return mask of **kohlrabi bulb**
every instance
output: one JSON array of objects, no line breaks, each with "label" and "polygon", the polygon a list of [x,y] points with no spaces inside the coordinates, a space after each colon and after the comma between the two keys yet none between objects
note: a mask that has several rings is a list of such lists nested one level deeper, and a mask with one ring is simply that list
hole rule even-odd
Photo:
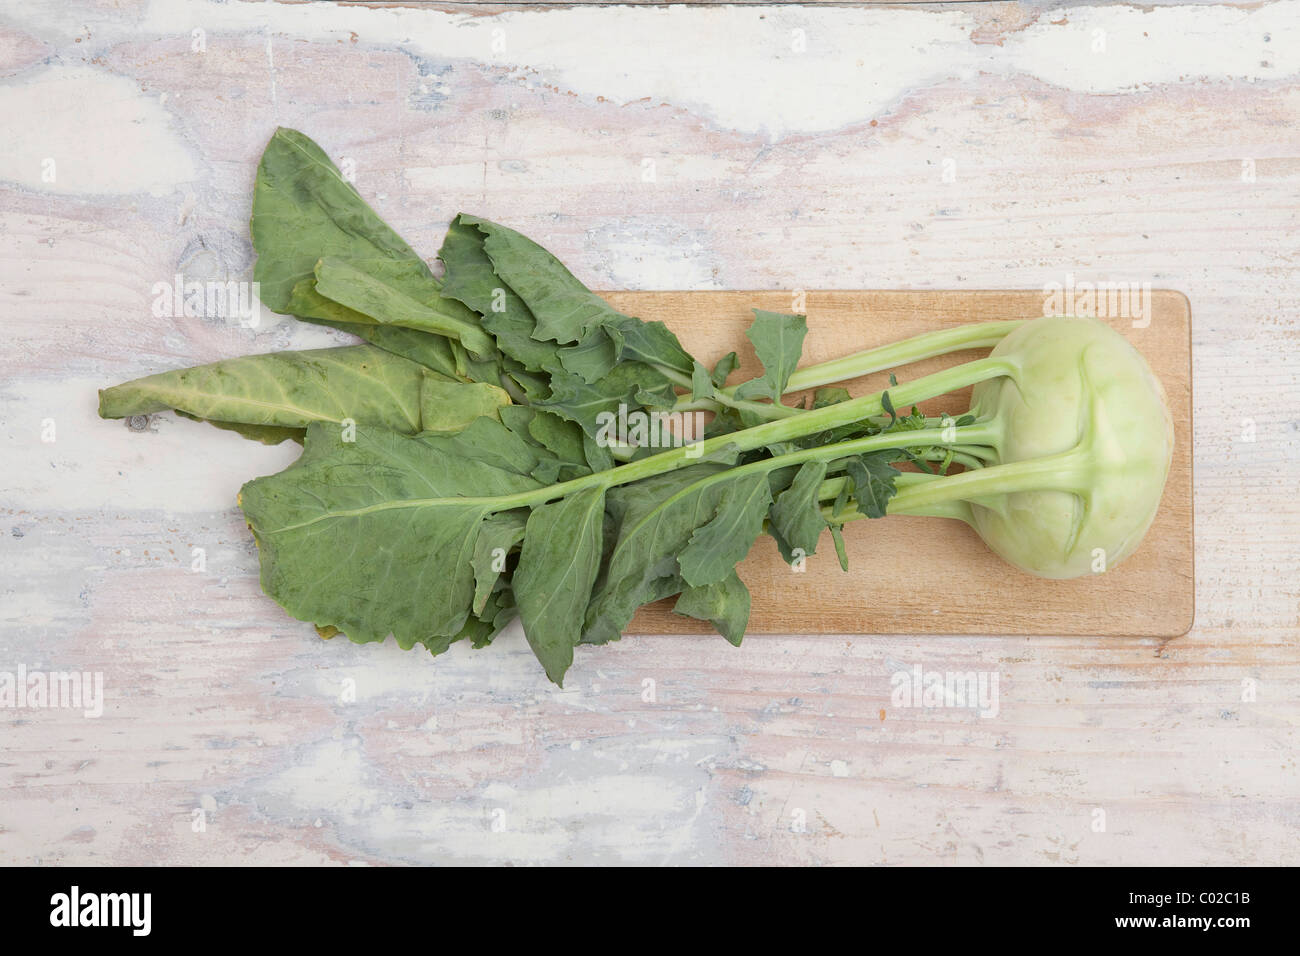
[{"label": "kohlrabi bulb", "polygon": [[1111,568],[1137,549],[1158,508],[1173,453],[1173,424],[1162,387],[1141,355],[1121,335],[1102,322],[1090,318],[1046,317],[1026,323],[998,344],[991,354],[1014,363],[1016,375],[985,381],[974,388],[973,411],[1000,422],[999,463],[1027,462],[1054,455],[1042,490],[1011,491],[972,502],[972,524],[990,548],[1007,561],[1032,574],[1053,578],[1074,577]]}]

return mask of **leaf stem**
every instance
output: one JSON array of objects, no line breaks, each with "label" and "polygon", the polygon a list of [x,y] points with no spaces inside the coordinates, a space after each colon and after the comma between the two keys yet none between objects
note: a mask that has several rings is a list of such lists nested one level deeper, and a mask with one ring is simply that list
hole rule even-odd
[{"label": "leaf stem", "polygon": [[[323,519],[411,507],[480,507],[484,514],[537,506],[595,486],[607,489],[690,466],[727,451],[747,451],[853,423],[883,411],[880,393],[800,413],[797,417],[766,423],[666,451],[613,468],[546,486],[507,495],[400,499],[377,506],[327,513],[302,524],[273,530],[292,530]],[[1018,375],[1017,366],[1009,359],[989,357],[936,373],[891,389],[899,404],[915,403],[992,378]],[[938,428],[886,433],[792,452],[723,471],[717,475],[732,475],[749,470],[769,470],[817,459],[832,460],[882,449],[907,447],[915,437],[942,431]],[[999,425],[994,421],[951,428],[958,444],[981,444],[996,438]],[[992,467],[941,479],[946,485],[998,470]],[[994,483],[994,491],[1010,490]]]},{"label": "leaf stem", "polygon": [[725,390],[715,390],[713,397],[704,399],[692,399],[689,392],[694,387],[691,379],[674,369],[660,365],[653,366],[677,386],[687,389],[688,394],[673,406],[672,411],[691,411],[702,410],[717,411],[723,407],[750,412],[767,420],[774,420],[800,414],[800,409],[775,404],[739,399]]},{"label": "leaf stem", "polygon": [[1059,454],[986,467],[900,490],[889,502],[888,512],[899,514],[928,514],[931,507],[957,501],[970,501],[986,495],[999,495],[1025,491],[1054,490],[1084,495],[1089,484],[1086,474],[1087,456],[1077,448]]},{"label": "leaf stem", "polygon": [[[861,377],[868,374],[961,350],[993,347],[1014,330],[1024,324],[1024,319],[967,324],[922,334],[897,342],[861,351],[796,370],[790,377],[785,388],[786,394]],[[733,387],[720,390],[720,394],[734,395]]]},{"label": "leaf stem", "polygon": [[[505,507],[520,507],[543,503],[597,484],[607,488],[670,472],[729,450],[742,452],[848,425],[883,412],[882,392],[800,413],[794,417],[766,423],[669,450],[590,475],[501,499],[512,502]],[[990,379],[1017,375],[1017,366],[1008,359],[988,357],[941,371],[889,389],[895,405],[913,404]],[[903,447],[936,443],[915,440],[944,430],[938,428],[896,432],[780,455],[786,464],[821,457],[828,460],[882,448]],[[954,444],[998,444],[1000,428],[994,421],[950,428]]]},{"label": "leaf stem", "polygon": [[[993,347],[1023,323],[1023,319],[970,324],[925,333],[894,343],[865,350],[825,362],[798,369],[791,375],[783,394],[787,394],[864,376],[871,373],[962,350]],[[715,390],[712,398],[695,400],[687,396],[673,407],[673,411],[718,410],[723,407],[747,412],[770,421],[802,414],[800,409],[782,405],[734,398],[737,385]],[[690,390],[693,386],[690,378],[671,368],[654,366],[677,386]]]}]

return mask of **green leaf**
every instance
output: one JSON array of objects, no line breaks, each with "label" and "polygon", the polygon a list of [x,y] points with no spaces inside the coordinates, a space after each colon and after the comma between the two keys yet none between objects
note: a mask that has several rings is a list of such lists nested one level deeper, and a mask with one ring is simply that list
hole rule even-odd
[{"label": "green leaf", "polygon": [[627,362],[619,365],[606,379],[607,380],[619,373],[625,373],[636,382],[637,387],[634,395],[635,401],[646,408],[671,409],[675,406],[678,397],[673,382],[664,376],[654,367],[635,362]]},{"label": "green leaf", "polygon": [[830,524],[830,528],[838,560],[842,570],[846,573],[849,569],[846,547],[842,534],[842,524]]},{"label": "green leaf", "polygon": [[529,433],[529,427],[532,421],[536,416],[539,410],[527,405],[510,405],[499,410],[499,420],[513,433],[533,445],[541,448],[541,444]]},{"label": "green leaf", "polygon": [[[499,421],[489,417],[478,417],[459,433],[441,436],[436,448],[450,455],[487,464],[496,469],[523,477],[529,477],[548,453],[542,448],[529,442],[512,431]],[[479,490],[476,495],[491,494],[486,490]]]},{"label": "green leaf", "polygon": [[[498,287],[504,285],[520,298],[535,323],[529,333],[535,341],[552,341],[568,346],[559,352],[563,367],[592,383],[619,362],[640,362],[690,376],[694,361],[663,322],[646,322],[619,312],[590,290],[547,250],[518,232],[485,219],[461,214],[456,221],[457,228],[475,227],[484,238],[480,247],[491,263]],[[478,275],[474,301],[461,299],[487,317],[484,275]],[[454,237],[450,251],[462,269],[472,257],[456,246],[466,241],[464,234]],[[467,293],[465,286],[457,284],[457,293]],[[449,277],[453,270],[448,262]],[[476,268],[482,270],[481,259]]]},{"label": "green leaf", "polygon": [[721,582],[746,555],[762,530],[764,521],[772,501],[767,474],[761,470],[728,479],[714,516],[695,530],[678,559],[682,578],[690,586],[698,587]]},{"label": "green leaf", "polygon": [[498,582],[506,572],[508,555],[523,540],[528,513],[522,509],[500,513],[487,518],[480,527],[475,544],[473,563],[475,585],[473,611],[474,615],[482,615]]},{"label": "green leaf", "polygon": [[398,326],[359,324],[317,320],[317,324],[326,325],[357,336],[372,345],[422,365],[448,378],[464,380],[464,376],[457,368],[450,342],[444,337]]},{"label": "green leaf", "polygon": [[316,264],[322,257],[340,257],[366,270],[397,259],[410,274],[437,283],[419,255],[367,205],[316,143],[298,131],[282,128],[275,132],[262,155],[254,187],[251,226],[253,244],[258,256],[254,271],[261,301],[275,312],[291,313],[289,303],[295,286],[304,279],[313,278]]},{"label": "green leaf", "polygon": [[467,640],[477,649],[489,645],[500,632],[517,614],[513,604],[513,597],[507,585],[491,592],[481,611],[470,615],[459,632],[453,636],[429,636],[419,641],[432,655],[436,656],[447,651],[452,644]]},{"label": "green leaf", "polygon": [[583,476],[593,470],[589,465],[584,434],[579,426],[542,409],[528,406],[512,405],[500,410],[502,422],[514,433],[537,448],[547,452],[532,472],[532,476],[546,484]]},{"label": "green leaf", "polygon": [[541,246],[515,231],[485,219],[462,214],[457,218],[462,223],[476,226],[486,237],[483,248],[491,260],[495,272],[526,304],[537,323],[532,337],[540,341],[554,341],[562,344],[580,342],[594,328],[625,317],[580,282],[562,263]]},{"label": "green leaf", "polygon": [[827,471],[827,463],[823,461],[809,461],[802,465],[790,486],[776,497],[771,513],[772,524],[783,542],[791,549],[801,549],[805,556],[814,554],[821,534],[827,524],[822,514],[818,493]]},{"label": "green leaf", "polygon": [[493,334],[500,350],[530,370],[539,371],[560,367],[557,345],[538,341],[534,336],[536,320],[526,304],[495,271],[493,263],[484,249],[486,238],[471,216],[459,215],[452,221],[438,255],[446,269],[441,293],[460,302],[481,315],[481,326]]},{"label": "green leaf", "polygon": [[613,340],[604,329],[595,328],[580,343],[557,350],[557,354],[564,369],[580,377],[587,382],[595,382],[610,372],[618,362],[617,348]]},{"label": "green leaf", "polygon": [[587,458],[587,451],[582,430],[577,424],[540,409],[536,409],[528,425],[528,434],[551,453],[556,470],[552,473],[549,467],[546,472],[552,476],[547,478],[536,470],[533,476],[548,483],[578,477],[591,471]]},{"label": "green leaf", "polygon": [[853,482],[853,494],[857,508],[863,514],[872,518],[885,517],[888,500],[896,493],[895,480],[899,473],[889,462],[896,459],[898,452],[871,452],[845,460],[843,466]]},{"label": "green leaf", "polygon": [[646,323],[618,312],[585,287],[541,247],[517,233],[483,219],[462,214],[453,221],[439,255],[447,269],[442,292],[482,314],[481,325],[495,336],[499,350],[532,372],[545,374],[536,379],[514,375],[531,402],[580,425],[590,438],[598,436],[601,416],[653,407],[670,408],[678,400],[673,375],[691,373],[694,363],[663,323]]},{"label": "green leaf", "polygon": [[444,299],[431,288],[428,294],[419,298],[346,260],[334,257],[325,257],[318,262],[315,269],[317,293],[381,324],[397,325],[456,339],[475,356],[488,357],[496,351],[494,339],[480,327],[477,316],[454,299]]},{"label": "green leaf", "polygon": [[[356,334],[374,344],[447,375],[461,377],[447,341],[440,336],[386,325],[391,316],[372,303],[373,315],[350,308],[323,295],[316,288],[316,269],[321,258],[337,260],[424,306],[476,326],[472,312],[454,313],[458,305],[439,296],[437,283],[424,260],[375,214],[316,144],[296,130],[279,129],[263,153],[254,190],[252,234],[258,257],[253,276],[259,282],[261,299],[269,308]],[[349,294],[331,286],[337,294],[358,304]],[[480,347],[490,344],[482,337],[473,340]]]},{"label": "green leaf", "polygon": [[573,659],[573,649],[581,636],[583,618],[600,565],[605,490],[598,486],[582,490],[554,502],[535,507],[529,517],[519,562],[511,581],[528,642],[551,680],[559,686]]},{"label": "green leaf", "polygon": [[442,336],[394,325],[378,325],[372,319],[320,295],[316,290],[314,276],[300,281],[294,286],[285,309],[297,317],[355,335],[380,348],[421,364],[448,377],[459,377],[450,341]]},{"label": "green leaf", "polygon": [[610,448],[595,441],[593,437],[583,432],[582,436],[584,456],[590,470],[594,472],[607,470],[614,467],[616,463]]},{"label": "green leaf", "polygon": [[454,637],[461,632],[471,614],[475,588],[473,558],[480,525],[493,510],[504,510],[502,497],[538,489],[535,480],[494,466],[485,443],[511,433],[488,418],[476,421],[478,441],[468,431],[452,438],[429,435],[410,437],[379,427],[358,428],[354,441],[344,441],[337,428],[314,424],[308,428],[304,453],[298,461],[278,474],[253,480],[243,487],[239,500],[260,550],[262,587],[294,617],[337,628],[355,642],[381,641],[391,632],[403,648],[438,637]]},{"label": "green leaf", "polygon": [[583,643],[603,643],[617,638],[640,605],[681,590],[678,559],[697,528],[715,516],[727,486],[726,480],[712,480],[727,471],[727,465],[707,461],[610,490],[606,497],[611,545],[587,611]]},{"label": "green leaf", "polygon": [[790,376],[798,365],[802,351],[802,344],[807,331],[806,317],[798,315],[786,315],[755,309],[755,321],[746,333],[764,367],[763,376],[740,385],[735,393],[739,399],[767,398],[779,404]]},{"label": "green leaf", "polygon": [[696,362],[684,349],[675,335],[660,321],[647,322],[640,319],[615,313],[616,317],[610,319],[604,323],[604,329],[617,347],[616,356],[619,361],[638,361],[649,365],[670,369],[683,375],[691,375]]},{"label": "green leaf", "polygon": [[476,649],[487,646],[516,615],[512,595],[507,587],[491,593],[481,612],[471,615],[462,629],[454,638],[434,637],[424,639],[421,643],[434,655],[444,652],[452,644],[462,640],[469,640]]},{"label": "green leaf", "polygon": [[673,609],[674,613],[710,622],[727,641],[735,646],[740,646],[749,617],[751,600],[748,590],[734,570],[719,582],[700,587],[685,586]]},{"label": "green leaf", "polygon": [[408,434],[422,430],[421,395],[426,383],[446,381],[428,369],[370,344],[328,349],[273,353],[235,358],[192,368],[157,374],[101,390],[99,412],[103,418],[119,418],[173,409],[197,419],[245,425],[300,429],[313,422],[341,423],[348,418],[360,425],[378,425]]},{"label": "green leaf", "polygon": [[306,429],[293,427],[269,425],[255,425],[238,422],[230,422],[203,418],[177,410],[173,410],[180,417],[212,425],[220,429],[233,431],[248,439],[271,445],[279,444],[286,440],[292,440],[302,444],[304,440]]},{"label": "green leaf", "polygon": [[850,400],[851,396],[848,390],[841,387],[824,387],[815,389],[812,408],[815,409]]},{"label": "green leaf", "polygon": [[708,372],[702,364],[695,362],[693,367],[691,396],[693,401],[698,401],[714,397],[715,393],[714,384]]},{"label": "green leaf", "polygon": [[890,416],[890,423],[885,426],[884,430],[888,431],[897,423],[898,418],[887,389],[881,395],[881,406],[885,413]]},{"label": "green leaf", "polygon": [[737,353],[733,351],[724,356],[715,365],[711,373],[711,380],[715,387],[720,388],[724,387],[730,374],[735,371],[739,364]]},{"label": "green leaf", "polygon": [[483,642],[476,641],[474,647],[478,648],[490,643],[493,637],[512,621],[518,617],[518,610],[514,600],[513,591],[507,586],[494,592],[484,613],[492,615],[492,631]]},{"label": "green leaf", "polygon": [[378,321],[374,317],[356,311],[323,295],[318,291],[316,278],[314,270],[312,274],[297,281],[292,288],[285,303],[287,311],[299,318],[316,323],[336,326],[375,325]]},{"label": "green leaf", "polygon": [[513,386],[513,394],[518,394],[523,396],[524,401],[530,403],[546,399],[550,395],[549,377],[542,374],[529,372],[519,367],[510,367],[518,364],[511,359],[507,359],[506,371],[502,378],[503,383],[508,383]]},{"label": "green leaf", "polygon": [[670,382],[653,369],[641,363],[629,362],[618,365],[598,382],[588,383],[578,376],[560,370],[552,373],[550,398],[534,403],[578,424],[593,439],[601,433],[602,416],[618,416],[620,406],[625,406],[628,411],[639,410],[647,406],[671,407],[675,401],[675,393]]},{"label": "green leaf", "polygon": [[[651,581],[641,590],[638,606],[674,596],[682,592],[684,585],[679,576],[671,574]],[[615,627],[591,626],[585,627],[579,643],[586,645],[599,645],[621,640],[622,631],[637,609],[633,607],[623,624]]]},{"label": "green leaf", "polygon": [[509,395],[497,386],[481,383],[470,384],[444,380],[426,376],[421,386],[420,399],[421,430],[445,434],[460,432],[482,416],[498,420],[500,409],[510,405]]}]

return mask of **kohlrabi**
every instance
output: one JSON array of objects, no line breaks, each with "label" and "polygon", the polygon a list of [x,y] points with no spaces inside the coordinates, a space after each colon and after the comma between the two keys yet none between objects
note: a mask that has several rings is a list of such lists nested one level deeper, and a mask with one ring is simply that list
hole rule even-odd
[{"label": "kohlrabi", "polygon": [[[677,594],[677,611],[711,621],[729,639],[739,642],[748,616],[749,595],[734,569],[766,529],[788,560],[813,553],[829,528],[842,562],[847,559],[839,530],[850,519],[900,513],[966,520],[1004,559],[1036,575],[1069,577],[1113,566],[1135,549],[1157,508],[1170,461],[1172,434],[1162,392],[1143,360],[1119,334],[1093,319],[1050,317],[1026,322],[1007,334],[988,356],[855,399],[836,394],[832,403],[806,410],[768,407],[775,420],[728,430],[686,447],[637,450],[629,462],[560,481],[538,481],[538,474],[556,475],[552,449],[526,443],[530,433],[509,406],[454,436],[405,436],[368,427],[346,442],[328,425],[309,426],[304,457],[287,471],[246,484],[241,502],[261,549],[264,585],[293,614],[369,642],[393,633],[404,644],[434,631],[439,649],[452,639],[490,635],[517,612],[533,650],[556,682],[571,664],[575,645],[616,640],[640,605]],[[974,384],[971,414],[937,420],[896,410]],[[960,349],[961,340],[935,348],[923,338],[902,344],[894,358]],[[865,352],[834,371],[854,377],[879,356]],[[321,555],[352,554],[351,563],[335,567]],[[968,340],[988,335],[988,327],[970,326]],[[822,370],[808,369],[805,383],[823,378]],[[960,474],[944,474],[952,461],[965,466]]]},{"label": "kohlrabi", "polygon": [[[1120,334],[1096,319],[1055,316],[1025,322],[981,324],[945,330],[795,372],[786,391],[852,378],[894,365],[998,341],[989,356],[874,394],[805,413],[783,407],[779,421],[712,439],[697,455],[725,448],[779,447],[792,438],[852,427],[857,422],[879,422],[882,411],[974,385],[970,415],[903,431],[891,428],[858,439],[827,444],[762,460],[765,468],[817,460],[840,463],[852,456],[891,448],[941,450],[932,459],[958,460],[966,470],[946,476],[923,469],[899,473],[887,513],[952,517],[968,523],[999,556],[1027,572],[1043,577],[1068,578],[1111,568],[1137,549],[1159,506],[1173,451],[1173,426],[1163,389],[1144,359]],[[858,506],[851,491],[846,507],[822,509],[829,525],[874,514]],[[823,502],[838,498],[851,477],[826,480],[818,495]]]},{"label": "kohlrabi", "polygon": [[[891,513],[940,514],[965,520],[1000,557],[1026,571],[1043,577],[1068,578],[1112,567],[1135,551],[1158,509],[1173,452],[1173,425],[1162,387],[1140,354],[1112,328],[1090,318],[1046,317],[1026,323],[997,344],[989,358],[930,377],[923,393],[975,381],[970,425],[952,429],[953,443],[978,446],[976,465],[957,475],[908,477],[888,507]],[[928,397],[909,391],[909,402]]]},{"label": "kohlrabi", "polygon": [[[900,513],[964,520],[1003,559],[1032,574],[1061,579],[1111,568],[1136,549],[1158,508],[1171,458],[1173,433],[1161,386],[1123,336],[1093,319],[1056,317],[957,326],[800,369],[806,317],[758,311],[747,334],[763,374],[734,384],[735,352],[706,369],[665,325],[621,313],[528,237],[483,218],[460,215],[451,224],[441,249],[442,277],[377,216],[313,141],[299,132],[279,129],[263,154],[254,191],[252,229],[262,301],[267,307],[360,336],[371,345],[240,358],[193,370],[163,373],[103,392],[100,414],[116,418],[172,408],[263,441],[302,440],[304,454],[286,470],[245,484],[240,501],[260,550],[262,587],[294,616],[359,642],[395,640],[439,653],[458,640],[484,647],[515,617],[551,680],[560,682],[578,645],[616,640],[642,604],[676,596],[676,612],[712,622],[729,641],[741,641],[751,599],[735,568],[765,532],[791,563],[814,553],[829,533],[842,564],[849,559],[840,528],[848,521]],[[991,347],[988,355],[859,398],[833,385],[937,356]],[[663,443],[664,431],[623,427],[636,416],[708,412],[703,441]],[[973,385],[969,414],[928,418],[917,405]],[[811,394],[798,407],[782,400],[794,391]]]},{"label": "kohlrabi", "polygon": [[[618,470],[618,478],[659,473],[699,456],[766,448],[779,453],[749,466],[766,470],[815,461],[844,464],[853,456],[899,449],[899,460],[955,461],[965,467],[960,474],[939,474],[923,469],[899,473],[886,512],[954,518],[968,523],[999,556],[1025,571],[1043,577],[1068,578],[1111,568],[1137,549],[1158,508],[1173,452],[1173,427],[1164,392],[1144,359],[1119,333],[1093,318],[1054,316],[1023,322],[986,323],[938,331],[794,372],[785,391],[792,392],[951,352],[996,344],[989,356],[878,393],[807,412],[781,405],[764,405],[772,422],[723,435],[681,453],[653,456]],[[918,403],[974,384],[970,415],[928,420],[922,427],[882,428],[894,407]],[[838,499],[848,483],[849,495],[822,510],[829,526],[876,514],[858,505],[850,477],[825,480],[818,494],[823,503]],[[795,450],[789,443],[857,426],[874,434]],[[735,390],[716,396],[725,405]]]}]

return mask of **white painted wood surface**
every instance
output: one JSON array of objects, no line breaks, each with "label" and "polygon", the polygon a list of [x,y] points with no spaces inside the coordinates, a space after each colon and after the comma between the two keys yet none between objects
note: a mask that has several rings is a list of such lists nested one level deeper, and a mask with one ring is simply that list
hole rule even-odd
[{"label": "white painted wood surface", "polygon": [[[97,720],[70,709],[0,709],[0,863],[1278,863],[1299,861],[1300,413],[1297,222],[1300,193],[1300,2],[1175,6],[965,4],[942,7],[459,8],[124,1],[11,4],[0,11],[0,512],[0,670],[102,672],[105,712]],[[1036,288],[1064,280],[1147,281],[1186,292],[1193,309],[1198,608],[1195,629],[1179,640],[834,636],[751,637],[739,651],[715,637],[637,638],[580,653],[565,691],[548,685],[519,636],[438,658],[319,640],[258,591],[254,550],[233,500],[243,479],[280,468],[294,454],[163,415],[144,434],[95,418],[95,388],[138,375],[256,351],[331,344],[332,334],[269,316],[255,333],[200,319],[153,317],[151,287],[174,276],[246,278],[252,262],[246,227],[254,161],[277,123],[301,128],[355,167],[358,187],[414,246],[432,256],[448,217],[464,208],[513,224],[547,244],[593,286],[605,288]],[[896,707],[890,675],[914,667],[998,675],[999,712]],[[205,549],[206,571],[191,572],[192,548]]]}]

